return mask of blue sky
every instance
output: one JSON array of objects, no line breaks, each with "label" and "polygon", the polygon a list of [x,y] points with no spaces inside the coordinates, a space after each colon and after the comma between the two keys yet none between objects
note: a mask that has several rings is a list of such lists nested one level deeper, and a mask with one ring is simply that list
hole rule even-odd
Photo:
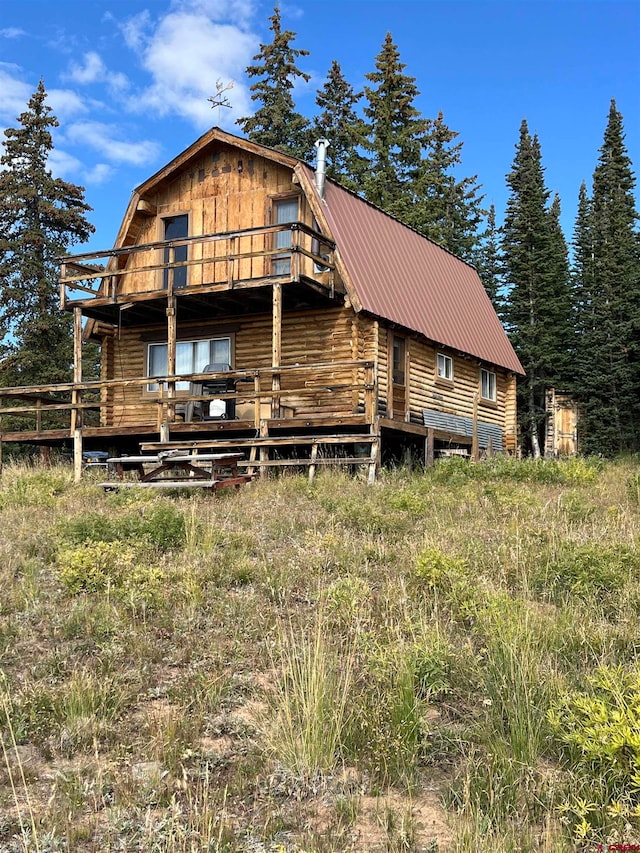
[{"label": "blue sky", "polygon": [[[315,92],[323,83],[332,60],[337,58],[349,83],[360,90],[389,30],[421,93],[416,104],[425,117],[435,117],[439,110],[464,144],[462,175],[477,174],[488,203],[495,202],[500,221],[507,196],[505,176],[511,164],[522,118],[540,137],[548,189],[561,195],[565,231],[571,236],[580,181],[592,178],[612,96],[623,114],[628,152],[637,171],[640,159],[640,0],[340,0],[282,0],[283,26],[298,33],[294,46],[311,51],[299,64],[313,79],[296,92],[297,109],[309,116],[315,112]],[[59,123],[51,165],[54,173],[86,187],[86,200],[94,209],[90,217],[97,229],[89,247],[96,249],[111,247],[132,190],[215,123],[237,133],[235,119],[253,110],[244,70],[261,43],[270,40],[269,21],[274,2],[247,0],[2,0],[0,7],[0,128],[13,127],[42,76]],[[213,110],[207,100],[219,80],[233,85],[228,94],[234,109]]]}]

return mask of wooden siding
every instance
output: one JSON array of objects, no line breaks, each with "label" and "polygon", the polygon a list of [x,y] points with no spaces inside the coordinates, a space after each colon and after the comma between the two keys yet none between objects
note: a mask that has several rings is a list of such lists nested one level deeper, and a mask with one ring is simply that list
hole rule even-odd
[{"label": "wooden siding", "polygon": [[[297,312],[284,315],[282,325],[282,366],[320,362],[336,362],[336,369],[322,374],[317,380],[305,377],[305,391],[314,389],[317,393],[294,399],[285,392],[296,386],[296,375],[284,374],[281,382],[283,406],[299,417],[308,414],[344,415],[356,412],[359,401],[354,401],[352,391],[333,390],[332,384],[354,383],[353,368],[340,368],[339,363],[352,361],[354,349],[354,316],[351,309],[336,307],[321,312]],[[235,346],[234,369],[268,368],[271,364],[272,319],[270,314],[251,317],[232,317],[227,320]],[[147,341],[142,340],[140,328],[126,328],[121,331],[120,337],[106,340],[103,352],[103,367],[112,372],[102,377],[123,379],[144,376],[147,369]],[[137,387],[111,390],[109,425],[131,426],[156,423],[157,406],[153,401],[154,394],[141,394]],[[206,325],[202,323],[180,326],[179,337],[188,336],[188,328],[197,328],[197,338],[207,338]],[[211,324],[211,336],[225,336],[224,326],[217,317]],[[160,340],[166,327],[145,327],[145,333],[156,331]],[[113,355],[105,356],[113,348]]]},{"label": "wooden siding", "polygon": [[[299,220],[312,227],[313,219],[307,200],[293,180],[292,169],[260,157],[245,157],[242,152],[223,145],[206,151],[188,165],[186,169],[160,183],[154,192],[145,198],[145,209],[151,210],[155,215],[139,211],[134,214],[124,240],[125,245],[146,244],[165,239],[163,220],[169,216],[189,215],[189,237],[233,232],[273,224],[272,203],[275,198],[296,197],[299,201]],[[187,283],[192,286],[260,278],[271,274],[271,261],[263,253],[275,247],[274,235],[254,234],[239,234],[228,239],[211,242],[197,242],[189,245]],[[119,278],[118,293],[124,295],[135,292],[146,292],[162,288],[162,271],[142,269],[165,262],[164,249],[157,248],[132,254],[126,261],[126,271],[142,270]],[[310,258],[299,254],[292,259],[292,275],[302,274],[322,281],[323,274],[318,272]],[[300,234],[299,239],[303,249],[323,252],[322,246],[313,246],[310,236]],[[190,263],[208,258],[220,258],[217,263]],[[236,256],[234,261],[222,260],[230,254]],[[292,235],[293,242],[299,237]]]},{"label": "wooden siding", "polygon": [[[474,413],[474,396],[478,401],[477,411],[479,420],[500,426],[504,431],[506,448],[512,453],[515,449],[516,415],[515,376],[501,368],[478,364],[476,360],[468,359],[416,337],[407,338],[409,361],[407,388],[410,421],[417,424],[423,424],[423,409],[430,409],[471,418]],[[390,331],[381,325],[378,346],[379,413],[388,418],[392,417],[389,405],[389,391],[391,366],[389,353]],[[480,398],[480,374],[481,366],[496,373],[496,402],[484,400]],[[450,356],[453,361],[453,382],[439,379],[436,374],[436,360],[438,351]],[[406,417],[396,415],[395,420],[406,420]]]}]

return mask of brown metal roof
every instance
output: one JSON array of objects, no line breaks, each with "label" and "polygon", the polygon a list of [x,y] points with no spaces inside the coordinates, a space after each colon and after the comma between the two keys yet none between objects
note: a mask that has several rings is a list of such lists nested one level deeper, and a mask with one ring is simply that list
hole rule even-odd
[{"label": "brown metal roof", "polygon": [[[334,182],[327,180],[321,208],[363,310],[419,333],[434,342],[518,373],[525,373],[475,269],[449,252]],[[303,165],[308,178],[313,182],[313,170]]]}]

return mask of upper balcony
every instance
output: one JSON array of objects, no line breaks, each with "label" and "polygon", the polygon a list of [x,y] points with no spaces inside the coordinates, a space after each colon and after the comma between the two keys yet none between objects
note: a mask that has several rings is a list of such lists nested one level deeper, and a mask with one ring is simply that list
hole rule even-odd
[{"label": "upper balcony", "polygon": [[79,307],[84,316],[110,323],[121,322],[125,308],[128,323],[149,321],[148,314],[166,303],[167,297],[176,296],[182,305],[182,319],[189,319],[188,303],[194,316],[201,316],[203,303],[212,299],[211,294],[240,290],[256,291],[272,284],[302,284],[305,291],[331,298],[342,287],[335,273],[333,241],[300,221],[280,225],[271,225],[228,232],[193,236],[66,256],[61,259],[60,306],[67,311]]}]

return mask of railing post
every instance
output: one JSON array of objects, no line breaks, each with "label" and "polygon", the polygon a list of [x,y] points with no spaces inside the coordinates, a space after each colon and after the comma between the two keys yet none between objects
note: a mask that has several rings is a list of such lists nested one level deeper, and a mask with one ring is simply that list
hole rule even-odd
[{"label": "railing post", "polygon": [[372,424],[375,418],[375,398],[376,394],[374,365],[367,364],[364,371],[365,387],[364,393],[365,401],[365,413],[368,423]]},{"label": "railing post", "polygon": [[260,427],[261,413],[260,380],[260,374],[257,370],[254,375],[254,392],[255,396],[254,405],[254,422],[256,431],[259,431]]},{"label": "railing post", "polygon": [[[282,324],[282,285],[276,282],[273,286],[272,338],[272,368],[279,368],[281,365],[281,346]],[[271,411],[272,418],[279,417],[280,398],[274,395],[272,400]],[[281,378],[279,373],[274,373],[272,377],[272,391],[279,391],[281,387]]]},{"label": "railing post", "polygon": [[74,385],[72,393],[71,427],[74,440],[74,481],[79,484],[82,474],[82,467],[83,439],[82,430],[83,424],[82,409],[78,407],[82,401],[82,391],[77,387],[82,381],[82,315],[80,307],[74,307],[74,360],[73,377]]},{"label": "railing post", "polygon": [[227,263],[228,267],[227,272],[227,283],[229,288],[232,289],[234,281],[234,274],[235,260],[233,256],[235,253],[235,248],[236,240],[235,236],[231,236],[229,239],[227,259]]},{"label": "railing post", "polygon": [[175,401],[176,385],[175,381],[176,365],[176,345],[177,337],[176,314],[176,298],[171,291],[168,297],[166,313],[167,315],[167,337],[168,341],[167,352],[168,382],[168,390],[166,429],[167,437],[162,441],[168,441],[170,428],[169,424],[173,422],[175,418]]}]

